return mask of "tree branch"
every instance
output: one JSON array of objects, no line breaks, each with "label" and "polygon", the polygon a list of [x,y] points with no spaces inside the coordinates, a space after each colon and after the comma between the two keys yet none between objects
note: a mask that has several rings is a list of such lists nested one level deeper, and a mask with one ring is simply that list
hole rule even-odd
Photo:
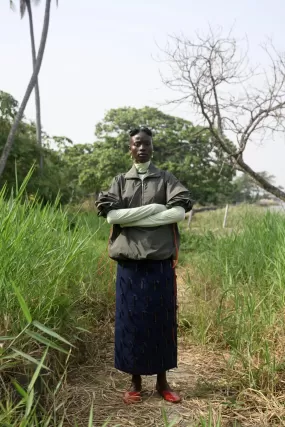
[{"label": "tree branch", "polygon": [[285,61],[284,56],[278,53],[272,45],[263,47],[271,61],[271,66],[265,72],[261,67],[253,69],[249,64],[247,49],[243,52],[238,43],[230,33],[226,38],[220,33],[215,33],[210,29],[209,34],[205,36],[197,34],[195,40],[190,40],[184,37],[171,37],[166,49],[163,50],[164,60],[170,67],[170,78],[163,77],[164,84],[173,91],[182,93],[181,97],[170,102],[188,103],[193,107],[203,120],[203,125],[208,128],[214,140],[215,145],[225,153],[229,162],[236,168],[248,174],[264,189],[285,201],[285,192],[269,182],[244,162],[243,155],[249,142],[255,138],[261,140],[269,135],[273,137],[276,132],[284,131],[285,105]]}]

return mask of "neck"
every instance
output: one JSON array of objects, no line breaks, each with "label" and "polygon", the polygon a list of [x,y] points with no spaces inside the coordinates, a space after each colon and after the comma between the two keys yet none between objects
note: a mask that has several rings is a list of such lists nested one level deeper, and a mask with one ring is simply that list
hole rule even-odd
[{"label": "neck", "polygon": [[139,163],[135,162],[134,164],[137,170],[137,172],[142,174],[147,172],[148,169],[150,164],[150,161],[143,163]]}]

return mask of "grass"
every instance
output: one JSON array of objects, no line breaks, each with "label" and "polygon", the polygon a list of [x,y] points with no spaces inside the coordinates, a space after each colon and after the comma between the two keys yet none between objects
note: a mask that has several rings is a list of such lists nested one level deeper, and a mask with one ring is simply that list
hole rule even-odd
[{"label": "grass", "polygon": [[264,390],[276,391],[280,385],[280,375],[284,368],[283,346],[285,334],[284,310],[285,290],[285,217],[283,213],[272,213],[252,208],[234,208],[229,214],[230,231],[221,229],[223,211],[199,214],[194,218],[191,229],[182,231],[182,259],[184,266],[184,279],[187,289],[186,296],[187,300],[182,309],[182,325],[196,341],[204,344],[211,343],[220,348],[225,348],[231,350],[231,363],[242,369],[243,377],[239,376],[240,384],[244,387],[258,388]]},{"label": "grass", "polygon": [[[114,267],[107,257],[107,241],[109,228],[91,208],[83,212],[73,209],[63,210],[58,206],[41,206],[33,201],[25,200],[25,183],[15,196],[8,198],[3,189],[0,196],[0,426],[39,427],[59,427],[66,424],[66,409],[64,400],[59,396],[68,376],[70,366],[75,366],[86,353],[88,358],[99,341],[103,341],[101,324],[109,325],[109,313],[114,313]],[[268,408],[274,400],[278,421],[283,417],[278,397],[282,392],[285,361],[283,355],[285,339],[284,303],[285,297],[285,216],[253,207],[230,207],[226,229],[222,229],[224,210],[195,214],[189,230],[182,224],[180,262],[178,272],[180,281],[184,281],[184,293],[180,309],[180,333],[197,343],[224,351],[228,354],[228,364],[231,386],[246,399],[260,402],[260,407]],[[197,426],[224,426],[222,410],[209,408],[209,413],[197,419]],[[166,425],[176,425],[163,411],[161,421]],[[96,420],[90,403],[89,426]],[[249,393],[245,390],[255,390],[255,397]],[[74,419],[74,426],[82,424]]]},{"label": "grass", "polygon": [[113,272],[106,253],[106,231],[94,213],[78,215],[61,210],[59,206],[44,206],[24,199],[25,183],[16,195],[7,199],[4,188],[0,194],[0,388],[1,397],[0,418],[0,426],[46,426],[63,426],[64,415],[56,403],[57,394],[66,377],[68,367],[81,353],[86,337],[107,314],[113,305]]}]

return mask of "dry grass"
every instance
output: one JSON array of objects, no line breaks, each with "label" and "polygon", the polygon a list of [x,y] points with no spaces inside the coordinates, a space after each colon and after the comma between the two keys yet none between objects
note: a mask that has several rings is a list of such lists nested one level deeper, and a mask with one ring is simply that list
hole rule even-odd
[{"label": "dry grass", "polygon": [[[170,421],[176,421],[172,426],[192,427],[260,427],[285,426],[285,396],[281,379],[279,392],[274,394],[269,392],[265,393],[249,388],[243,390],[242,379],[245,374],[241,365],[237,363],[232,367],[230,354],[227,350],[214,351],[212,346],[195,345],[190,343],[186,335],[182,334],[179,343],[179,360],[178,369],[169,373],[169,382],[183,397],[182,404],[172,405],[165,402],[155,392],[155,377],[144,377],[144,386],[143,401],[137,405],[126,406],[122,401],[122,394],[128,388],[130,379],[128,375],[116,371],[113,367],[113,337],[112,322],[103,325],[89,343],[89,353],[84,363],[74,368],[69,372],[68,381],[61,393],[60,399],[65,409],[66,417],[66,426],[74,426],[75,420],[80,427],[87,426],[90,408],[93,401],[94,411],[94,426],[101,427],[108,418],[108,426],[121,426],[156,427],[171,425]],[[191,303],[187,298],[184,278],[187,270],[179,269],[179,278],[180,321],[183,317],[183,307]],[[165,411],[169,424],[163,420],[163,411]]]},{"label": "dry grass", "polygon": [[180,344],[179,368],[169,374],[169,380],[172,386],[181,393],[184,399],[182,403],[178,405],[167,404],[154,392],[155,378],[151,377],[144,378],[144,390],[142,403],[136,405],[126,406],[122,401],[122,394],[128,388],[130,379],[128,375],[116,371],[113,367],[113,343],[109,343],[105,348],[105,355],[91,364],[84,365],[71,374],[70,381],[66,386],[61,398],[65,401],[67,417],[69,426],[73,426],[76,419],[80,427],[87,426],[91,403],[94,401],[94,412],[95,426],[101,427],[110,416],[110,427],[119,424],[123,426],[164,426],[162,415],[162,409],[164,408],[169,420],[177,420],[176,426],[184,426],[195,425],[195,419],[208,410],[208,398],[217,388],[221,387],[221,396],[228,392],[224,384],[218,385],[222,374],[225,368],[225,362],[221,356],[213,352],[209,352],[202,348],[190,347]]},{"label": "dry grass", "polygon": [[239,390],[239,380],[237,371],[231,373],[228,367],[227,360],[229,356],[226,352],[218,352],[202,347],[186,344],[181,341],[179,354],[179,368],[169,373],[169,380],[172,386],[181,393],[183,400],[181,404],[173,405],[166,403],[154,392],[155,378],[150,377],[144,378],[144,391],[142,403],[129,406],[124,405],[122,401],[122,394],[129,384],[129,376],[116,371],[113,367],[113,343],[109,342],[97,359],[83,365],[70,373],[70,379],[62,393],[61,398],[64,403],[66,414],[66,426],[74,426],[75,419],[81,427],[88,425],[89,412],[92,402],[94,402],[94,426],[101,427],[105,421],[109,418],[109,426],[136,426],[141,427],[166,426],[161,416],[164,408],[169,421],[176,420],[175,426],[190,427],[196,427],[205,425],[211,427],[231,427],[235,426],[254,427],[285,426],[285,394],[273,395],[266,395],[256,390],[251,389]]}]

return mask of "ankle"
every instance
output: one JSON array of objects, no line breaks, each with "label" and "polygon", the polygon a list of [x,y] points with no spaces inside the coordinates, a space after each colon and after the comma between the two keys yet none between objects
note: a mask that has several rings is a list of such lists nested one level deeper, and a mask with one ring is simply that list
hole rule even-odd
[{"label": "ankle", "polygon": [[141,376],[139,375],[132,375],[132,380],[131,378],[132,383],[137,384],[141,384],[142,380],[141,381]]},{"label": "ankle", "polygon": [[141,382],[142,384],[141,377],[138,375],[133,375],[131,380],[131,384],[130,391],[134,391],[139,392],[141,391]]},{"label": "ankle", "polygon": [[156,388],[161,391],[163,390],[166,391],[166,390],[170,391],[171,389],[170,385],[168,383],[166,376],[163,376],[159,377],[158,375],[157,379]]}]

